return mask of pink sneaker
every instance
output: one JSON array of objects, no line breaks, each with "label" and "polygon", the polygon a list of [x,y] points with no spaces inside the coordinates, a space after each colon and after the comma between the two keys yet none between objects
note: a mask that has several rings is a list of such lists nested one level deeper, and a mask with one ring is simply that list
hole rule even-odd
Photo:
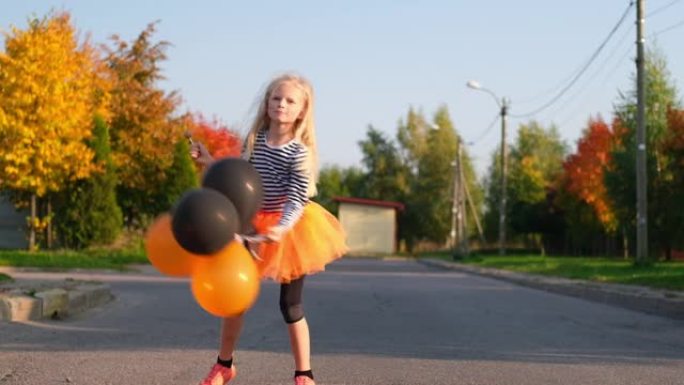
[{"label": "pink sneaker", "polygon": [[209,373],[206,377],[199,385],[224,385],[236,376],[236,369],[234,365],[230,368],[227,368],[217,363],[214,364]]},{"label": "pink sneaker", "polygon": [[301,376],[296,376],[294,379],[294,385],[315,385],[315,384],[314,380],[313,380],[307,376],[303,375],[299,375]]}]

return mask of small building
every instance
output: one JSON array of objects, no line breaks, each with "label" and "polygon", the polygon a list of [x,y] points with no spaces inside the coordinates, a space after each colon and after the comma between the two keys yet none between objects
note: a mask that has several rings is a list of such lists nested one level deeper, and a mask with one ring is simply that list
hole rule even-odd
[{"label": "small building", "polygon": [[403,211],[404,205],[397,202],[344,197],[334,197],[335,201],[339,202],[338,218],[347,234],[347,241],[351,254],[370,253],[395,253],[398,249],[398,211]]},{"label": "small building", "polygon": [[0,196],[0,249],[26,249],[28,246],[28,242],[25,231],[26,223],[26,218],[29,214],[25,211],[17,211],[12,203],[3,196]]}]

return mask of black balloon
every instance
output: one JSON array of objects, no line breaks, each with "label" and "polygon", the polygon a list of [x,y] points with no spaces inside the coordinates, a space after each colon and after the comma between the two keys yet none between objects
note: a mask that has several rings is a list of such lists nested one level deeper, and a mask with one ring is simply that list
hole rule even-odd
[{"label": "black balloon", "polygon": [[245,160],[240,158],[224,158],[214,162],[206,171],[203,177],[202,184],[203,187],[210,188],[220,192],[225,196],[234,204],[239,216],[241,224],[240,233],[248,233],[251,226],[251,222],[254,216],[260,208],[263,200],[263,187],[261,178],[259,174],[252,164]]},{"label": "black balloon", "polygon": [[205,255],[213,254],[224,248],[233,238],[240,225],[237,210],[231,201],[222,194],[214,190],[201,188],[190,190],[183,195],[178,202],[173,213],[172,230],[174,237],[181,247],[194,254]]}]

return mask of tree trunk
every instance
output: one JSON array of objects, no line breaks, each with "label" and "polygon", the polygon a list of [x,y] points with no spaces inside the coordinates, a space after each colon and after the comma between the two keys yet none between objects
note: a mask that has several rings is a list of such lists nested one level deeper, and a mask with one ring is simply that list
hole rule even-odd
[{"label": "tree trunk", "polygon": [[625,260],[629,259],[629,250],[628,237],[624,227],[622,228],[623,246],[623,257]]},{"label": "tree trunk", "polygon": [[52,250],[52,239],[53,241],[52,232],[52,223],[51,216],[52,212],[51,199],[49,195],[47,198],[47,217],[48,221],[46,231],[47,232],[46,237],[47,248]]},{"label": "tree trunk", "polygon": [[29,242],[28,247],[29,251],[35,251],[35,243],[36,237],[35,232],[35,228],[34,224],[36,219],[36,195],[32,193],[30,203],[30,211],[29,236]]},{"label": "tree trunk", "polygon": [[669,241],[665,248],[665,260],[669,262],[672,261],[672,249],[673,249]]},{"label": "tree trunk", "polygon": [[539,233],[538,235],[537,233],[537,241],[540,248],[541,256],[545,257],[546,255],[546,246],[545,246],[543,234]]}]

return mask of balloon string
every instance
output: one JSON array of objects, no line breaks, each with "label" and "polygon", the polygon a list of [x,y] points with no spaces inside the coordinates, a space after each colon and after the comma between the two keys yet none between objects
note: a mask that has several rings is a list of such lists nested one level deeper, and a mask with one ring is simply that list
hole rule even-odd
[{"label": "balloon string", "polygon": [[236,240],[241,241],[246,241],[252,243],[258,243],[263,242],[267,240],[266,236],[260,234],[254,235],[235,234]]},{"label": "balloon string", "polygon": [[[245,241],[249,243],[258,243],[263,242],[267,240],[266,236],[260,234],[254,235],[249,235],[239,234],[235,233],[235,240],[242,244]],[[254,259],[261,261],[264,260],[260,257],[259,257],[255,250],[253,250],[248,246],[246,247]]]}]

